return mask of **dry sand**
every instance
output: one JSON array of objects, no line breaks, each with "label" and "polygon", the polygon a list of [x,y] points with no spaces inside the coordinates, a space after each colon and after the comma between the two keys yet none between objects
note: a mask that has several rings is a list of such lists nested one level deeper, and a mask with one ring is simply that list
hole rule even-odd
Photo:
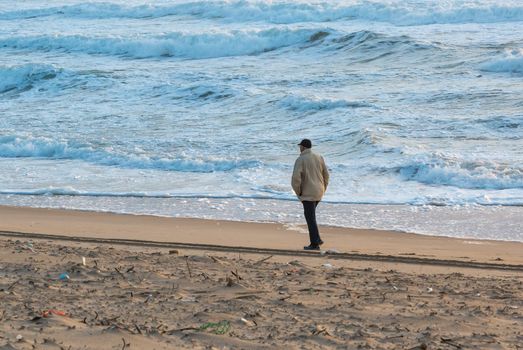
[{"label": "dry sand", "polygon": [[[210,348],[251,349],[261,348],[304,349],[326,348],[407,349],[523,349],[523,271],[521,243],[448,239],[388,232],[341,229],[322,229],[328,246],[346,254],[327,255],[292,253],[291,249],[306,243],[306,235],[279,225],[187,220],[65,211],[0,207],[0,231],[26,232],[52,236],[0,235],[0,349],[149,349]],[[151,247],[144,243],[129,245],[102,243],[107,238],[152,240],[166,243]],[[95,238],[90,242],[57,240],[68,235]],[[204,244],[220,245],[217,249],[206,249]]]}]

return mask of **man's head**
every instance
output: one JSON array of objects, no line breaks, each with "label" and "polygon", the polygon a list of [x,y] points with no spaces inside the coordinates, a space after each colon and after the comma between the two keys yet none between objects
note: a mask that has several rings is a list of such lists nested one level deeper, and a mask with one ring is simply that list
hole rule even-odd
[{"label": "man's head", "polygon": [[312,142],[308,139],[304,139],[298,144],[300,147],[300,152],[302,152],[306,149],[310,149],[312,146]]}]

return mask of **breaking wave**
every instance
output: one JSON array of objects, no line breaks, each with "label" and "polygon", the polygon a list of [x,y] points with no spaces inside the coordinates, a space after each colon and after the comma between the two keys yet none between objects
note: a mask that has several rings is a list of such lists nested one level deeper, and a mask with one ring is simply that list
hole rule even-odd
[{"label": "breaking wave", "polygon": [[430,185],[438,185],[451,186],[466,189],[490,189],[494,190],[515,189],[523,188],[523,167],[518,167],[513,165],[494,162],[477,160],[473,161],[465,161],[449,157],[440,156],[413,162],[395,169],[405,180],[418,182]]},{"label": "breaking wave", "polygon": [[490,72],[509,73],[518,73],[523,74],[523,50],[512,50],[505,53],[504,57],[494,59],[484,63],[480,67],[481,70]]},{"label": "breaking wave", "polygon": [[306,42],[318,31],[313,29],[275,29],[259,31],[227,31],[196,34],[177,32],[155,37],[133,38],[111,37],[91,37],[79,35],[63,36],[55,36],[15,37],[0,40],[0,47],[4,47],[16,49],[26,49],[46,51],[56,51],[77,52],[91,54],[113,55],[134,58],[145,58],[176,57],[194,59],[200,59],[232,56],[253,55]]},{"label": "breaking wave", "polygon": [[137,59],[148,58],[175,57],[186,59],[203,59],[234,56],[255,55],[275,50],[292,47],[298,50],[306,50],[312,47],[329,51],[347,49],[371,55],[375,59],[394,53],[399,53],[403,54],[419,50],[436,49],[432,44],[419,42],[407,36],[391,36],[370,31],[359,31],[347,34],[328,28],[319,29],[315,28],[307,29],[273,28],[266,30],[241,30],[201,33],[190,33],[176,32],[154,37],[135,38],[111,37],[91,37],[79,35],[63,36],[49,36],[19,37],[0,39],[0,47],[27,50],[75,52],[97,55],[112,55]]},{"label": "breaking wave", "polygon": [[238,169],[252,168],[260,166],[260,162],[255,160],[219,159],[202,159],[180,158],[175,159],[126,154],[122,154],[102,149],[96,149],[93,145],[77,142],[56,141],[45,138],[21,138],[14,136],[0,136],[0,157],[7,158],[39,158],[80,160],[103,166],[113,166],[125,168],[161,170],[168,171],[204,173],[232,171]]}]

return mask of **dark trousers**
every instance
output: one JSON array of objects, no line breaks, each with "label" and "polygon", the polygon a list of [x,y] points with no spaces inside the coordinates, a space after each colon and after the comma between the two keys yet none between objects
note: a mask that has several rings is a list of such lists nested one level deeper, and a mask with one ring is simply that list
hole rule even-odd
[{"label": "dark trousers", "polygon": [[311,245],[318,245],[321,240],[320,238],[319,231],[316,220],[316,208],[319,202],[317,201],[302,201],[304,209],[304,213],[308,228],[309,232],[310,240]]}]

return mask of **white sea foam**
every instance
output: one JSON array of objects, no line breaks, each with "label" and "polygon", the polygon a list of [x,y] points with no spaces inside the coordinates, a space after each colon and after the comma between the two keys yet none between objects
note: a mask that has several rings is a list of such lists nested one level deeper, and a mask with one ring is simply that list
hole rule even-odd
[{"label": "white sea foam", "polygon": [[479,0],[466,2],[459,0],[441,2],[436,0],[422,1],[418,0],[402,1],[397,0],[381,2],[367,1],[354,1],[347,4],[341,1],[298,2],[284,1],[196,1],[184,2],[172,5],[144,5],[132,6],[115,3],[83,3],[74,5],[7,11],[0,13],[0,20],[11,20],[51,16],[60,16],[84,18],[128,18],[145,19],[169,16],[190,16],[198,18],[208,18],[239,22],[260,21],[275,23],[324,22],[342,20],[367,20],[388,22],[400,25],[422,25],[438,23],[489,23],[523,21],[523,7],[519,1],[509,1],[497,2],[489,0]]},{"label": "white sea foam", "polygon": [[71,186],[61,187],[50,186],[45,188],[40,188],[28,190],[14,189],[10,189],[0,190],[0,194],[5,195],[37,196],[73,196],[96,197],[116,197],[139,198],[194,198],[197,196],[183,196],[170,194],[169,192],[151,192],[139,191],[133,192],[101,191],[89,191],[77,189]]},{"label": "white sea foam", "polygon": [[266,195],[256,195],[254,194],[246,195],[226,193],[222,194],[201,194],[179,193],[171,191],[131,191],[127,192],[121,191],[98,191],[78,189],[71,186],[58,187],[54,186],[49,186],[44,188],[26,189],[6,189],[0,190],[0,195],[31,196],[63,196],[119,198],[137,198],[152,199],[156,198],[193,199],[201,200],[222,199],[244,199],[261,200],[274,199],[286,201],[295,200],[295,196],[281,196],[278,198]]}]

